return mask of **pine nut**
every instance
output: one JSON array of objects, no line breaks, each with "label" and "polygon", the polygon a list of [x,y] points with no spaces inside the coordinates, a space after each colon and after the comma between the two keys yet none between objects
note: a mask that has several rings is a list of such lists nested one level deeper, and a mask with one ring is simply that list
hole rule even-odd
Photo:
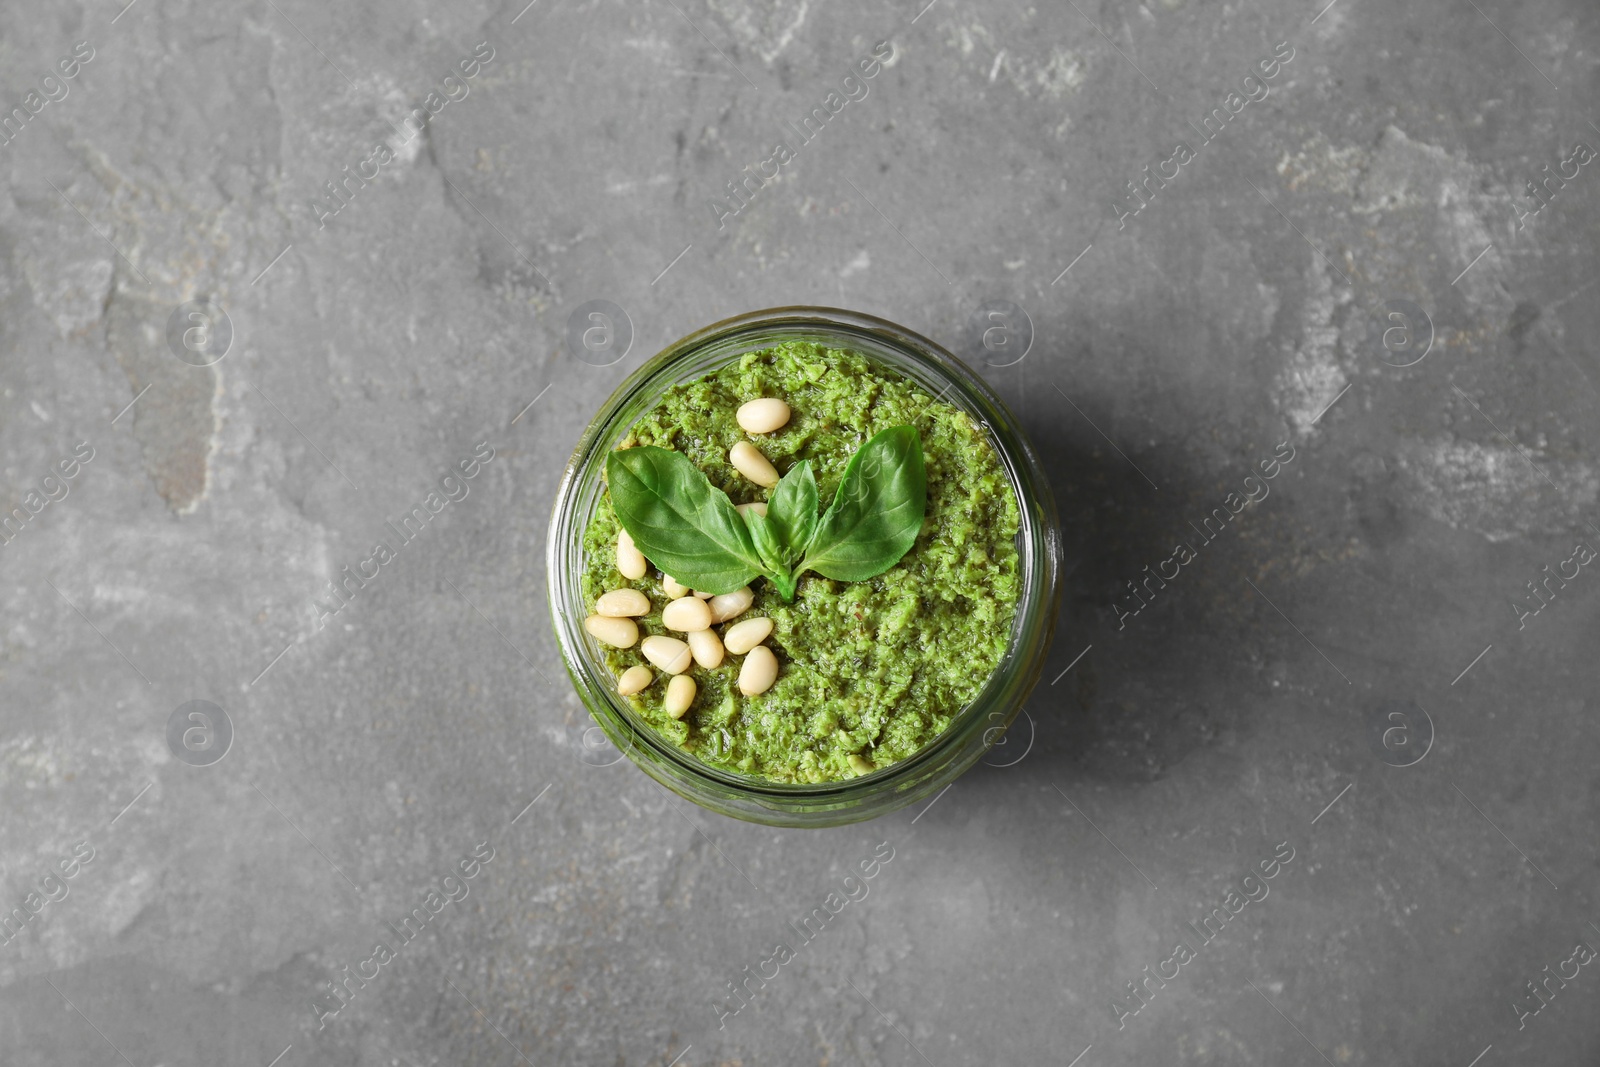
[{"label": "pine nut", "polygon": [[758,514],[766,516],[768,506],[764,501],[744,504],[736,505],[736,510],[742,515],[748,511],[754,511]]},{"label": "pine nut", "polygon": [[607,617],[630,617],[648,615],[651,606],[648,598],[640,591],[629,588],[620,588],[602,594],[597,600],[595,607],[595,614]]},{"label": "pine nut", "polygon": [[641,650],[646,658],[657,667],[670,674],[678,675],[689,669],[692,663],[692,657],[689,646],[683,641],[675,638],[659,635],[645,637],[641,645]]},{"label": "pine nut", "polygon": [[791,407],[783,401],[775,398],[762,398],[744,403],[736,412],[736,419],[741,428],[748,433],[757,434],[770,433],[784,426],[791,418]]},{"label": "pine nut", "polygon": [[749,651],[740,670],[738,684],[740,691],[747,696],[753,696],[767,691],[775,682],[778,669],[778,663],[771,649],[764,645],[758,645]]},{"label": "pine nut", "polygon": [[669,629],[682,632],[689,632],[707,630],[711,624],[711,611],[706,601],[691,596],[675,599],[663,609],[661,617],[662,625]]},{"label": "pine nut", "polygon": [[681,719],[690,707],[696,695],[697,687],[695,681],[687,675],[677,675],[669,681],[663,706],[665,711],[675,720]]},{"label": "pine nut", "polygon": [[736,655],[743,655],[767,639],[775,625],[771,618],[763,617],[755,617],[739,622],[726,629],[722,639],[727,651]]},{"label": "pine nut", "polygon": [[617,690],[618,694],[624,696],[632,695],[642,691],[650,686],[655,677],[648,667],[641,665],[636,665],[623,672],[618,681]]},{"label": "pine nut", "polygon": [[713,594],[697,590],[693,590],[692,595],[697,598],[704,600],[710,600],[713,596]]},{"label": "pine nut", "polygon": [[736,617],[749,609],[753,603],[754,596],[749,587],[745,586],[730,593],[713,596],[709,602],[713,623],[721,623]]},{"label": "pine nut", "polygon": [[857,754],[852,754],[847,758],[853,770],[859,775],[864,775],[870,773],[876,769],[874,764]]},{"label": "pine nut", "polygon": [[725,653],[723,643],[714,630],[709,629],[688,632],[687,641],[695,661],[702,667],[709,670],[718,668],[723,661]]},{"label": "pine nut", "polygon": [[588,632],[600,641],[618,648],[629,648],[638,640],[638,627],[632,618],[620,618],[592,615],[585,620],[585,626]]},{"label": "pine nut", "polygon": [[733,466],[746,478],[753,483],[769,488],[776,486],[780,480],[776,469],[760,450],[747,441],[740,441],[732,447],[729,453],[729,459]]},{"label": "pine nut", "polygon": [[617,568],[626,579],[637,580],[644,576],[646,569],[646,559],[626,530],[619,530],[617,549]]},{"label": "pine nut", "polygon": [[663,588],[668,597],[675,599],[689,595],[691,590],[670,576],[663,575]]}]

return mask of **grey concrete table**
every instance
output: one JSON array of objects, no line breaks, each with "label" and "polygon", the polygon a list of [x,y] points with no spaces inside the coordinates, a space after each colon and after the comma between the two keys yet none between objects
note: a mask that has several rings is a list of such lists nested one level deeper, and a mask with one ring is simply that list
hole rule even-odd
[{"label": "grey concrete table", "polygon": [[[316,3],[93,2],[1,5],[0,434],[3,438],[0,664],[0,1064],[12,1065],[875,1064],[1591,1064],[1600,1056],[1596,697],[1600,232],[1600,10],[1586,0],[1009,2]],[[542,549],[554,484],[575,439],[615,383],[666,342],[731,313],[789,302],[848,306],[902,322],[966,354],[1014,407],[1048,457],[1072,552],[1066,603],[1044,681],[1006,744],[934,801],[852,829],[774,832],[695,810],[585,739],[590,722],[562,675],[548,622]],[[589,348],[568,345],[574,314],[597,299],[622,309]],[[831,896],[876,856],[864,898]]]}]

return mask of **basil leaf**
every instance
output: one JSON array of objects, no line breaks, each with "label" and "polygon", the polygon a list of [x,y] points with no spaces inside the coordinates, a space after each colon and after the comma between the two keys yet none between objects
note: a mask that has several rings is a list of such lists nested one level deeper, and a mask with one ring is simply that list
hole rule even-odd
[{"label": "basil leaf", "polygon": [[834,500],[820,520],[794,576],[809,570],[840,581],[862,581],[882,573],[898,562],[913,545],[921,528],[926,512],[926,474],[919,434],[913,426],[896,426],[879,433],[862,446],[849,461]]},{"label": "basil leaf", "polygon": [[654,446],[640,446],[613,451],[606,460],[608,487],[616,514],[636,545],[653,564],[687,586],[715,594],[730,592],[748,583],[765,568],[753,544],[748,527],[723,491],[716,488],[683,454]]},{"label": "basil leaf", "polygon": [[792,601],[795,590],[796,580],[791,576],[784,550],[777,536],[775,524],[770,520],[770,505],[769,514],[765,516],[755,511],[747,511],[743,516],[750,530],[752,541],[765,566],[763,573],[779,590],[785,601]]},{"label": "basil leaf", "polygon": [[810,463],[807,459],[795,465],[782,478],[768,501],[767,519],[779,544],[783,550],[781,561],[786,567],[799,559],[814,533],[817,525],[819,500],[817,487]]},{"label": "basil leaf", "polygon": [[754,511],[747,511],[742,516],[749,529],[753,546],[762,562],[764,571],[768,573],[788,570],[782,546],[776,534],[773,524],[768,517]]}]

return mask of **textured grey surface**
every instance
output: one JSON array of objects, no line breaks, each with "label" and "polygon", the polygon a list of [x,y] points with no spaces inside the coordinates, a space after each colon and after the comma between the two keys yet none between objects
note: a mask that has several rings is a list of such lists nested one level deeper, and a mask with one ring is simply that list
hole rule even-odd
[{"label": "textured grey surface", "polygon": [[[1600,173],[1585,165],[1533,216],[1524,185],[1599,137],[1600,14],[1588,0],[1376,0],[1037,4],[975,0],[853,5],[802,0],[468,4],[98,3],[0,6],[0,107],[39,108],[0,149],[0,489],[29,519],[0,549],[0,890],[9,913],[82,841],[95,853],[0,950],[0,1062],[11,1065],[772,1064],[1343,1064],[1595,1063],[1597,968],[1564,962],[1600,936],[1594,679],[1600,576],[1585,566],[1534,616],[1528,584],[1600,539],[1596,434]],[[1073,556],[1063,619],[1043,684],[1006,748],[925,808],[830,832],[773,831],[704,814],[582,746],[588,719],[559,672],[542,589],[546,516],[563,460],[595,408],[625,374],[668,341],[730,313],[783,303],[837,304],[888,316],[976,357],[1047,453]],[[883,39],[895,56],[736,216],[711,206]],[[482,441],[494,459],[320,630],[317,601]],[[312,1004],[483,841],[494,857],[335,1017]],[[604,367],[573,358],[564,340],[573,309],[600,298],[624,307],[636,334],[627,357]],[[168,748],[168,718],[190,699],[220,704],[236,732],[225,759],[191,767]],[[165,338],[174,308],[203,297],[225,309],[235,336],[214,366],[179,361]],[[1295,457],[1213,543],[1191,530],[1283,442]],[[894,859],[807,944],[792,928],[884,841]],[[1284,841],[1295,856],[1211,942],[1191,929]],[[1295,56],[1208,144],[1195,127],[1282,41]],[[985,352],[971,323],[984,300],[1011,300],[1032,319],[1033,347]],[[1182,142],[1194,157],[1119,229],[1125,186]],[[1134,1015],[1127,987],[1183,940],[1197,954]],[[1136,616],[1128,589],[1183,539],[1197,552]],[[759,970],[781,940],[797,955],[736,1015],[728,986]],[[392,155],[333,218],[323,184]],[[1373,346],[1372,322],[1404,299],[1414,339]],[[40,80],[82,40],[95,51],[62,96]],[[441,79],[482,41],[494,58],[448,101]],[[94,455],[69,482],[41,483],[83,441]],[[436,90],[437,113],[409,139],[405,116]]]}]

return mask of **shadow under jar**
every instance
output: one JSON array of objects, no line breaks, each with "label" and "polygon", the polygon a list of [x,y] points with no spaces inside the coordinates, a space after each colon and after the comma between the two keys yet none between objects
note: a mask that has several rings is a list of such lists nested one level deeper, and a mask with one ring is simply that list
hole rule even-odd
[{"label": "shadow under jar", "polygon": [[[855,312],[819,307],[790,307],[751,312],[711,325],[674,343],[639,368],[609,397],[582,436],[557,491],[547,544],[548,598],[564,663],[582,701],[611,742],[649,776],[683,798],[727,816],[775,826],[820,827],[866,820],[904,807],[954,781],[1004,735],[1040,677],[1061,601],[1061,532],[1053,498],[1038,456],[1009,411],[984,381],[942,347],[892,322]],[[672,387],[700,379],[748,354],[795,340],[858,353],[878,373],[910,380],[932,397],[963,411],[984,430],[1015,495],[1020,519],[1016,537],[1018,594],[1005,653],[974,699],[954,713],[949,726],[912,755],[855,778],[811,784],[788,784],[712,766],[653,729],[616,690],[616,676],[583,622],[590,612],[582,587],[585,534],[603,494],[605,459]]]}]

